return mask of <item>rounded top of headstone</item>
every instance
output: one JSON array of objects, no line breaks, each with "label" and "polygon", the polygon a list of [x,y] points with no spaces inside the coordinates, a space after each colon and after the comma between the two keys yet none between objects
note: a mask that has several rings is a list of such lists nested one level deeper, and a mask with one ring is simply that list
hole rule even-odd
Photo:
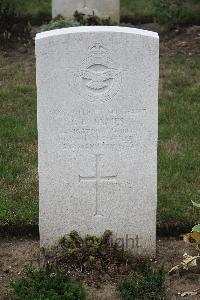
[{"label": "rounded top of headstone", "polygon": [[62,35],[74,33],[87,33],[94,32],[92,33],[104,32],[121,33],[134,34],[148,37],[159,38],[158,33],[156,32],[134,28],[129,27],[111,26],[81,26],[79,27],[72,27],[59,29],[38,33],[36,36],[36,40],[37,40],[50,37]]}]

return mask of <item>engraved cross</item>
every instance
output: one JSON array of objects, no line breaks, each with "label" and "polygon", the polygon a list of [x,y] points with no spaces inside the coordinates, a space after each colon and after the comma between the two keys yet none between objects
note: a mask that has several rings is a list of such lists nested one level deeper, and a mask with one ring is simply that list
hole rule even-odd
[{"label": "engraved cross", "polygon": [[103,154],[97,154],[96,156],[95,154],[96,162],[95,160],[96,166],[95,174],[94,176],[90,176],[84,177],[79,175],[79,182],[85,181],[88,182],[95,182],[96,190],[96,197],[95,212],[95,216],[99,215],[102,216],[99,212],[99,185],[101,182],[110,181],[114,181],[114,183],[117,176],[118,175],[102,176],[100,174],[100,159],[102,155]]}]

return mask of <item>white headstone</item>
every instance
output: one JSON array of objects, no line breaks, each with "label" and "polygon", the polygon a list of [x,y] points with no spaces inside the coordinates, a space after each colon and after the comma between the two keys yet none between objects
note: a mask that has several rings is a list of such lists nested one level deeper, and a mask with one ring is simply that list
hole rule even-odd
[{"label": "white headstone", "polygon": [[68,19],[73,19],[75,11],[77,11],[86,15],[86,16],[91,15],[94,13],[95,15],[101,18],[111,18],[111,20],[119,22],[120,16],[120,0],[52,0],[52,17],[54,18],[60,15]]},{"label": "white headstone", "polygon": [[157,176],[157,108],[159,65],[159,41],[157,33],[136,29],[117,27],[78,27],[51,31],[38,34],[36,38],[38,113],[39,159],[40,221],[40,230],[41,246],[45,247],[52,244],[60,237],[68,233],[72,230],[76,230],[83,236],[90,234],[100,236],[107,228],[113,232],[113,242],[123,243],[124,247],[138,254],[150,256],[155,254],[156,230]]}]

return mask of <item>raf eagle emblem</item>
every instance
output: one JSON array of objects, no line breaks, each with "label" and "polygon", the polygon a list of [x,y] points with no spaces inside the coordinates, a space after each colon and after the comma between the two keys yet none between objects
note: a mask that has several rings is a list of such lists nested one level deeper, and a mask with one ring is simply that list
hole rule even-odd
[{"label": "raf eagle emblem", "polygon": [[116,63],[111,59],[108,52],[105,47],[98,43],[89,48],[89,52],[87,57],[83,61],[78,71],[74,72],[74,85],[79,92],[84,98],[84,99],[89,101],[94,102],[98,101],[103,102],[107,101],[114,97],[119,91],[121,87],[122,77],[122,70],[118,68]]},{"label": "raf eagle emblem", "polygon": [[[119,74],[119,71],[118,71],[114,69],[109,69],[105,66],[101,66],[105,68],[105,69],[101,71],[102,70],[97,71],[93,70],[93,67],[89,68],[81,74],[81,77],[87,81],[86,86],[92,90],[94,90],[99,91],[103,89],[108,88],[111,83],[111,81],[115,79]],[[94,65],[94,70],[95,68],[95,67],[99,67]]]}]

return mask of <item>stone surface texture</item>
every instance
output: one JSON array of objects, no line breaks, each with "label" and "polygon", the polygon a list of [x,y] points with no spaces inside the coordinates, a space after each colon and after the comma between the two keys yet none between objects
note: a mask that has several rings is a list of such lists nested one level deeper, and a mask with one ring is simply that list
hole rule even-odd
[{"label": "stone surface texture", "polygon": [[36,38],[38,118],[39,160],[40,233],[41,246],[52,245],[58,238],[75,229],[83,236],[88,234],[101,235],[107,228],[113,232],[113,241],[123,245],[137,255],[151,256],[155,255],[156,235],[157,177],[157,137],[159,58],[159,39],[157,33],[136,29],[121,27],[78,27],[39,33]]},{"label": "stone surface texture", "polygon": [[59,15],[61,15],[66,18],[70,19],[74,19],[73,18],[75,11],[77,11],[86,15],[90,15],[94,14],[101,18],[111,18],[111,20],[119,22],[120,16],[120,0],[52,0],[52,17],[54,18]]}]

